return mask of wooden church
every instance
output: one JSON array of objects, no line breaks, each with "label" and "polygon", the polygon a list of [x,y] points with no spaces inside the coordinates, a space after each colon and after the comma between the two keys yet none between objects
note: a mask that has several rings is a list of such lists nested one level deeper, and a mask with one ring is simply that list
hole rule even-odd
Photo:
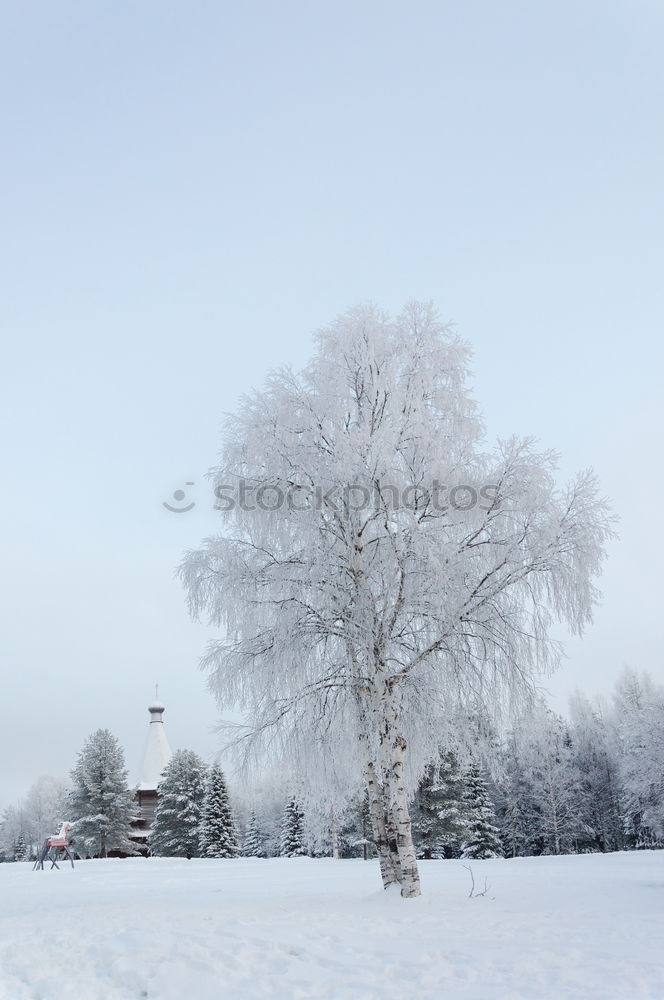
[{"label": "wooden church", "polygon": [[139,818],[133,825],[131,839],[142,847],[142,853],[148,854],[148,840],[158,801],[158,785],[164,770],[171,758],[172,754],[168,741],[163,720],[165,707],[160,701],[153,701],[148,707],[150,719],[145,747],[137,784],[135,788],[135,797],[139,812]]}]

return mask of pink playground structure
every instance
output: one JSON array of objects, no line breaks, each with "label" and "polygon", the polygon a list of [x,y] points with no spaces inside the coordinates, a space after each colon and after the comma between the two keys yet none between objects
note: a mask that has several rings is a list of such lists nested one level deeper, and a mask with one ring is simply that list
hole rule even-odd
[{"label": "pink playground structure", "polygon": [[57,835],[46,839],[34,865],[33,870],[44,869],[44,863],[47,859],[51,861],[51,871],[54,867],[59,870],[58,858],[69,860],[73,868],[74,862],[72,854],[70,850],[71,843],[69,839],[69,830],[72,824],[64,821]]}]

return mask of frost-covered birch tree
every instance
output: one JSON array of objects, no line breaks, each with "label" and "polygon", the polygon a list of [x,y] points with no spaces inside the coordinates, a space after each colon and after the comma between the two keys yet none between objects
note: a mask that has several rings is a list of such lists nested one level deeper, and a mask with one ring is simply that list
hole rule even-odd
[{"label": "frost-covered birch tree", "polygon": [[647,673],[625,668],[616,685],[614,696],[616,720],[619,743],[619,766],[622,788],[622,808],[624,829],[628,845],[640,848],[658,848],[664,846],[664,689],[654,683]]},{"label": "frost-covered birch tree", "polygon": [[434,760],[447,718],[458,703],[526,692],[536,672],[556,667],[560,651],[548,636],[554,617],[578,634],[590,621],[611,518],[591,472],[580,473],[567,487],[556,484],[556,455],[517,437],[487,448],[480,417],[466,385],[470,352],[428,304],[410,303],[395,320],[371,306],[352,309],[317,336],[314,356],[304,371],[279,370],[227,420],[221,459],[213,477],[225,531],[186,556],[181,568],[192,612],[224,630],[203,659],[220,706],[243,709],[248,726],[240,741],[251,751],[283,747],[313,759],[320,746],[344,763],[367,789],[384,887],[399,883],[403,897],[421,892],[407,803],[427,763]]},{"label": "frost-covered birch tree", "polygon": [[581,821],[581,827],[587,831],[584,849],[607,851],[618,850],[623,847],[624,841],[620,808],[620,779],[614,733],[608,722],[601,702],[593,704],[578,692],[570,700],[572,751],[572,762],[575,774],[574,779],[578,798],[577,811]]},{"label": "frost-covered birch tree", "polygon": [[66,785],[62,780],[47,775],[43,775],[35,781],[29,790],[24,801],[23,806],[26,816],[29,841],[35,851],[39,850],[46,836],[57,833],[62,823],[68,816],[68,806]]},{"label": "frost-covered birch tree", "polygon": [[555,854],[576,852],[591,832],[584,824],[580,813],[578,776],[575,769],[572,745],[564,720],[543,705],[539,705],[521,721],[521,743],[522,761],[535,812],[530,818],[530,838],[536,853]]},{"label": "frost-covered birch tree", "polygon": [[23,801],[5,808],[0,819],[0,851],[8,858],[13,859],[15,847],[20,835],[25,839],[25,831],[28,826]]}]

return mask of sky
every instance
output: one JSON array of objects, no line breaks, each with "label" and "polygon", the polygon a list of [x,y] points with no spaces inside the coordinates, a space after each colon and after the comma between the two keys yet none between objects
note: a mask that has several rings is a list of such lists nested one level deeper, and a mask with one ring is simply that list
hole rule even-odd
[{"label": "sky", "polygon": [[[626,662],[664,682],[661,633],[662,361],[664,10],[658,0],[523,2],[254,2],[26,2],[2,5],[0,41],[0,276],[2,504],[0,598],[0,808],[16,798],[41,774],[67,774],[86,735],[103,725],[119,736],[133,777],[149,723],[146,708],[158,683],[171,745],[214,755],[217,712],[197,663],[211,632],[190,619],[174,570],[184,552],[218,527],[205,474],[219,452],[221,419],[273,366],[305,364],[314,332],[352,304],[371,300],[394,313],[410,298],[431,299],[474,349],[472,388],[491,437],[528,433],[561,453],[561,480],[593,465],[621,520],[601,584],[604,599],[585,638],[568,640],[566,664],[547,684],[557,711],[574,688],[607,693]],[[187,513],[171,513],[162,506],[180,488],[196,506]]]}]

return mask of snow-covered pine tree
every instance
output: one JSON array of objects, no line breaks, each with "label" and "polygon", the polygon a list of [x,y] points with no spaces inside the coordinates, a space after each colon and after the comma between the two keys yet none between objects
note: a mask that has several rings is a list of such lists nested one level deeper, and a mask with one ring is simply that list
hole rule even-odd
[{"label": "snow-covered pine tree", "polygon": [[164,771],[158,787],[158,802],[149,842],[150,852],[155,856],[200,857],[200,832],[205,792],[206,765],[196,753],[190,750],[177,750]]},{"label": "snow-covered pine tree", "polygon": [[460,856],[462,846],[468,838],[469,828],[465,812],[465,780],[456,753],[449,751],[442,756],[438,771],[438,780],[440,787],[440,795],[438,799],[437,824],[432,843],[432,858],[455,858]]},{"label": "snow-covered pine tree", "polygon": [[376,847],[373,838],[373,833],[370,806],[368,795],[365,791],[362,797],[361,807],[359,813],[359,832],[360,836],[354,841],[353,846],[360,849],[363,860],[368,860],[376,857]]},{"label": "snow-covered pine tree", "polygon": [[469,835],[463,847],[462,857],[466,859],[485,859],[503,857],[504,854],[494,808],[488,793],[485,781],[477,764],[472,764],[469,769],[466,783],[467,787],[465,797],[467,822],[469,827]]},{"label": "snow-covered pine tree", "polygon": [[457,756],[452,750],[441,753],[440,759],[429,766],[418,788],[411,810],[413,822],[413,835],[419,858],[434,859],[459,857],[464,843],[468,840],[470,832],[465,812],[465,783]]},{"label": "snow-covered pine tree", "polygon": [[29,852],[23,834],[20,833],[14,846],[13,853],[13,860],[17,862],[27,861]]},{"label": "snow-covered pine tree", "polygon": [[76,843],[78,853],[105,858],[109,851],[120,851],[126,854],[137,854],[137,847],[129,838],[131,825],[138,815],[132,792],[127,788],[127,775],[123,751],[116,737],[107,729],[99,729],[89,736],[79,754],[77,764],[71,773],[73,784],[69,798],[69,811],[73,823],[71,834]]},{"label": "snow-covered pine tree", "polygon": [[533,844],[535,837],[539,834],[540,814],[534,802],[532,783],[525,771],[523,761],[523,746],[519,739],[520,734],[513,731],[508,733],[500,749],[500,776],[496,790],[496,801],[497,820],[505,853],[507,857],[528,856],[533,853]]},{"label": "snow-covered pine tree", "polygon": [[280,789],[272,788],[266,789],[264,785],[260,798],[249,809],[253,809],[263,858],[272,858],[280,856],[281,833],[283,824],[284,812],[284,805]]},{"label": "snow-covered pine tree", "polygon": [[200,830],[200,852],[203,857],[212,858],[233,858],[240,854],[233,815],[231,809],[225,777],[219,765],[215,764],[209,770],[206,783]]},{"label": "snow-covered pine tree", "polygon": [[341,858],[356,858],[360,857],[367,860],[376,856],[368,797],[364,790],[359,796],[354,796],[343,810],[339,813],[339,853]]},{"label": "snow-covered pine tree", "polygon": [[244,856],[250,857],[265,858],[265,853],[259,828],[256,814],[253,810],[250,814],[244,837],[243,852]]},{"label": "snow-covered pine tree", "polygon": [[292,798],[287,804],[285,809],[282,826],[280,846],[280,856],[285,857],[305,856],[307,852],[304,845],[304,833],[303,829],[304,815],[301,807],[296,798]]}]

